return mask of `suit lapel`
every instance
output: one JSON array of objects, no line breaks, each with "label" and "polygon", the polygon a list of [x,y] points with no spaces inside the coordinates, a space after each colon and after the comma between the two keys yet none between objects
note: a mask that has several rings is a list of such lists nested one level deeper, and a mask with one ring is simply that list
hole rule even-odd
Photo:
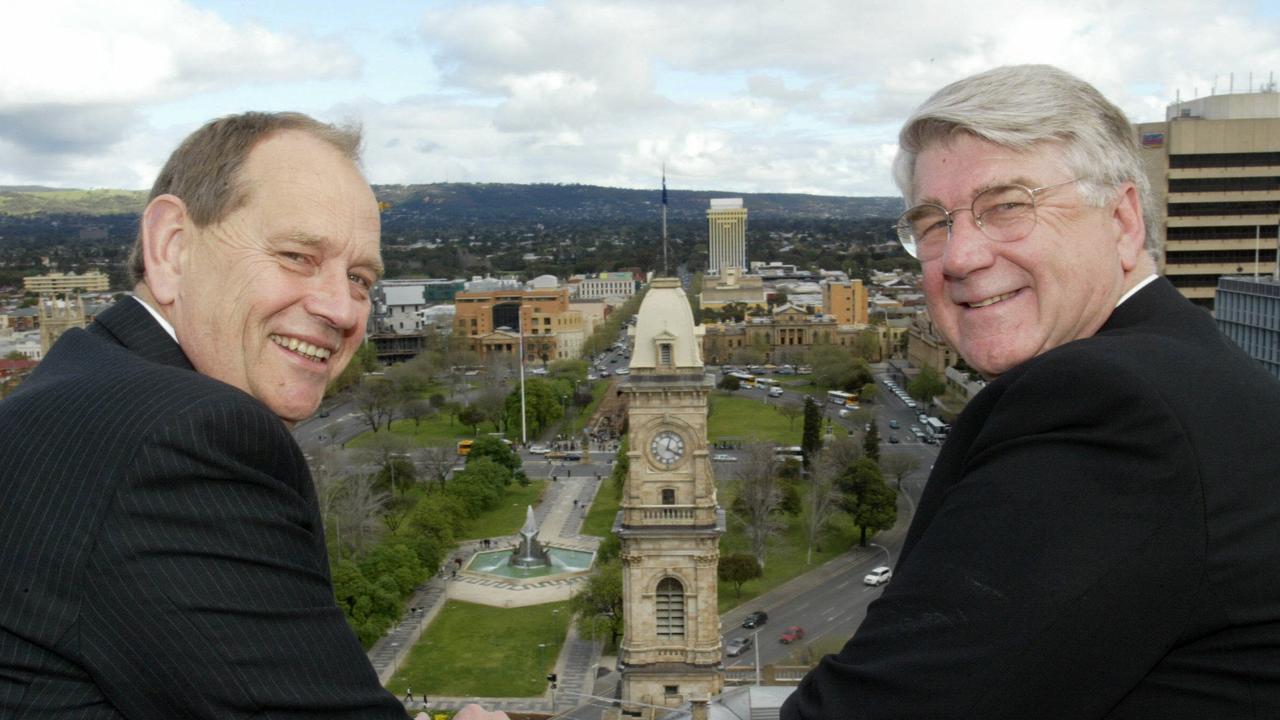
[{"label": "suit lapel", "polygon": [[123,299],[98,315],[89,330],[109,337],[132,352],[148,361],[194,371],[194,368],[177,343],[137,299],[131,297]]}]

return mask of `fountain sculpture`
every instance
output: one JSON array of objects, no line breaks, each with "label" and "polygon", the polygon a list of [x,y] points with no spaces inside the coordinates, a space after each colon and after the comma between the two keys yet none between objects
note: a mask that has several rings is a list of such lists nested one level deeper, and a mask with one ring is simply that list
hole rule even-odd
[{"label": "fountain sculpture", "polygon": [[520,540],[518,545],[512,553],[509,563],[511,566],[528,569],[546,567],[551,563],[547,551],[543,549],[537,539],[537,526],[532,506],[527,506],[526,520],[520,532]]}]

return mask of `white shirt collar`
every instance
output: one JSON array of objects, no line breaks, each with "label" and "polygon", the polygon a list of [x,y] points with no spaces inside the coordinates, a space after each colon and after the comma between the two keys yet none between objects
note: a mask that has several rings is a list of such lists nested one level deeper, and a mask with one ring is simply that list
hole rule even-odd
[{"label": "white shirt collar", "polygon": [[1154,273],[1149,275],[1137,284],[1122,296],[1120,298],[1116,304],[1117,308],[1140,290],[1158,278]]},{"label": "white shirt collar", "polygon": [[153,317],[168,334],[177,342],[176,332],[172,325],[161,315],[147,303],[137,296],[131,296],[140,303]]}]

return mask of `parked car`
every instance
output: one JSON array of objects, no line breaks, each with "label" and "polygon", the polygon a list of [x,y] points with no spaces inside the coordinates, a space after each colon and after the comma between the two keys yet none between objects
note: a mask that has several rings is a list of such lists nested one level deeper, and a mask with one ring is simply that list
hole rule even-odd
[{"label": "parked car", "polygon": [[805,632],[803,628],[799,626],[789,626],[782,634],[779,638],[780,643],[788,644],[804,638]]},{"label": "parked car", "polygon": [[714,462],[732,462],[736,461],[736,457],[732,455],[720,453],[721,454],[714,454],[711,459]]},{"label": "parked car", "polygon": [[549,453],[549,448],[545,445],[537,444],[528,446],[528,452],[535,454],[544,455]]},{"label": "parked car", "polygon": [[886,566],[875,567],[869,574],[864,577],[864,584],[872,586],[878,586],[887,583],[890,579],[892,575],[892,569]]},{"label": "parked car", "polygon": [[769,389],[768,393],[769,397],[778,397],[782,396],[784,392],[782,388],[774,386]]},{"label": "parked car", "polygon": [[766,612],[758,610],[750,613],[745,617],[742,626],[743,628],[752,629],[763,625],[767,623],[768,616]]},{"label": "parked car", "polygon": [[888,441],[893,444],[896,444],[900,442],[899,437],[895,434],[889,434]]},{"label": "parked car", "polygon": [[889,427],[892,429],[896,429],[900,428],[900,424],[897,420],[891,419],[889,422]]},{"label": "parked car", "polygon": [[726,644],[725,650],[727,657],[737,657],[750,648],[752,644],[752,638],[749,636],[730,639]]},{"label": "parked car", "polygon": [[625,375],[629,374],[629,369],[624,367],[625,368],[620,368],[615,371],[615,375]]}]

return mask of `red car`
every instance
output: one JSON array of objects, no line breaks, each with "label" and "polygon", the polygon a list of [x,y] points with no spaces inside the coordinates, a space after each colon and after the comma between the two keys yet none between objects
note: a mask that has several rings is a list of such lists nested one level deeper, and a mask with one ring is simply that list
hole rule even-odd
[{"label": "red car", "polygon": [[780,642],[789,644],[790,643],[804,638],[805,632],[803,628],[799,626],[789,626],[779,638]]}]

